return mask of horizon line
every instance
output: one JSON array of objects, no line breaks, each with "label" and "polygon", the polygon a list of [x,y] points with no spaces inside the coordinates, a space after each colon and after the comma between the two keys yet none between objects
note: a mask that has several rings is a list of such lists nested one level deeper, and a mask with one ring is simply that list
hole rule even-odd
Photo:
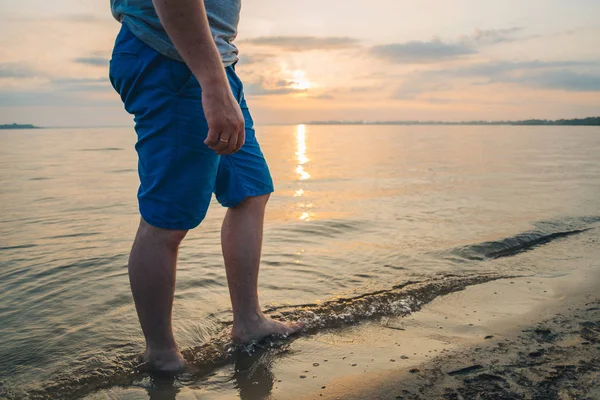
[{"label": "horizon line", "polygon": [[[595,126],[600,125],[600,116],[564,119],[539,119],[509,120],[469,120],[455,121],[433,120],[329,120],[321,120],[292,123],[272,123],[258,124],[256,125],[269,126],[304,125],[582,125]],[[38,126],[31,124],[22,124],[14,123],[0,123],[0,127],[5,126],[28,126],[34,129],[72,129],[95,128],[132,128],[135,126],[129,125],[103,125],[71,126],[67,125],[61,126]],[[1,128],[3,130],[11,130]]]}]

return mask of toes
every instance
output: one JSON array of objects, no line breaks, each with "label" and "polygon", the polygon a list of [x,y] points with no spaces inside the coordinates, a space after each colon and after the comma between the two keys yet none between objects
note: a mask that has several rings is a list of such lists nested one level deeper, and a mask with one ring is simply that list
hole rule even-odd
[{"label": "toes", "polygon": [[287,323],[286,326],[286,330],[288,334],[294,333],[299,331],[304,328],[305,324],[302,322],[297,322],[293,323]]},{"label": "toes", "polygon": [[236,329],[232,329],[231,335],[232,339],[235,343],[248,343],[252,341],[263,339],[270,336],[281,336],[285,337],[295,333],[303,329],[305,325],[303,322],[283,322],[267,318],[262,323],[261,327],[253,327],[253,329],[236,331]]}]

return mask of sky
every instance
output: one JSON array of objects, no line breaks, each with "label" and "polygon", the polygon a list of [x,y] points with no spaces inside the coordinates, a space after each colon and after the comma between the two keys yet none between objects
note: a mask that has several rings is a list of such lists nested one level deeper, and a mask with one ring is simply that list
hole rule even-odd
[{"label": "sky", "polygon": [[[538,118],[558,119],[600,115],[600,0],[509,0],[501,1],[479,0],[302,0],[243,0],[239,35],[235,42],[240,51],[240,63],[235,67],[244,84],[247,101],[256,124],[291,124],[319,120],[498,120]],[[42,126],[128,126],[133,122],[108,81],[108,65],[115,37],[121,25],[111,17],[109,0],[24,0],[16,1],[0,0],[0,123],[31,123]]]}]

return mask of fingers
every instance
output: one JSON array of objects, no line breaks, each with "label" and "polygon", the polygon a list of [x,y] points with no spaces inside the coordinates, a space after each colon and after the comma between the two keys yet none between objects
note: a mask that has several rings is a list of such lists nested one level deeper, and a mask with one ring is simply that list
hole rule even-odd
[{"label": "fingers", "polygon": [[221,133],[217,142],[211,149],[215,151],[217,154],[221,155],[228,154],[227,149],[229,145],[231,138],[227,133]]},{"label": "fingers", "polygon": [[204,142],[209,148],[213,149],[213,147],[217,145],[219,142],[219,134],[220,132],[215,129],[210,129],[210,127],[208,132],[207,137]]},{"label": "fingers", "polygon": [[215,144],[208,146],[213,150],[220,155],[234,154],[238,139],[237,134],[228,135],[227,133],[221,133],[217,140]]},{"label": "fingers", "polygon": [[230,136],[227,140],[228,140],[227,145],[224,151],[224,154],[233,154],[237,145],[237,142],[239,134],[237,133],[235,134]]},{"label": "fingers", "polygon": [[220,132],[220,129],[209,129],[207,137],[204,142],[210,149],[214,151],[218,154],[230,154],[227,151],[229,144],[231,136],[223,132]]},{"label": "fingers", "polygon": [[244,144],[245,142],[245,129],[242,129],[240,133],[238,134],[236,146],[234,150],[234,152],[235,152],[239,151]]},{"label": "fingers", "polygon": [[245,142],[245,130],[243,127],[237,132],[231,133],[223,132],[215,138],[216,135],[211,135],[215,130],[210,131],[205,143],[210,148],[220,155],[225,155],[232,154],[238,151],[242,147]]}]

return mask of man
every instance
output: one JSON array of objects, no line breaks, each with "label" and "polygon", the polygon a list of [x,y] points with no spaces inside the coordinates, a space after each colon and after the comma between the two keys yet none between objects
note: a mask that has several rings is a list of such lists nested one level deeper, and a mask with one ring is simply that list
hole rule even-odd
[{"label": "man", "polygon": [[221,241],[233,312],[232,337],[234,341],[247,342],[275,334],[289,335],[303,328],[300,323],[283,323],[266,318],[259,306],[257,287],[265,206],[273,187],[269,171],[255,136],[252,119],[245,102],[241,83],[234,70],[238,52],[232,42],[237,33],[241,0],[111,0],[111,12],[122,24],[113,52],[110,68],[111,83],[123,100],[125,108],[135,119],[140,184],[138,198],[141,220],[129,259],[130,284],[140,322],[146,341],[145,361],[159,371],[178,371],[184,364],[172,334],[171,317],[175,283],[176,259],[179,245],[189,229],[196,228],[204,218],[213,192],[220,203],[228,209],[222,225]]}]

